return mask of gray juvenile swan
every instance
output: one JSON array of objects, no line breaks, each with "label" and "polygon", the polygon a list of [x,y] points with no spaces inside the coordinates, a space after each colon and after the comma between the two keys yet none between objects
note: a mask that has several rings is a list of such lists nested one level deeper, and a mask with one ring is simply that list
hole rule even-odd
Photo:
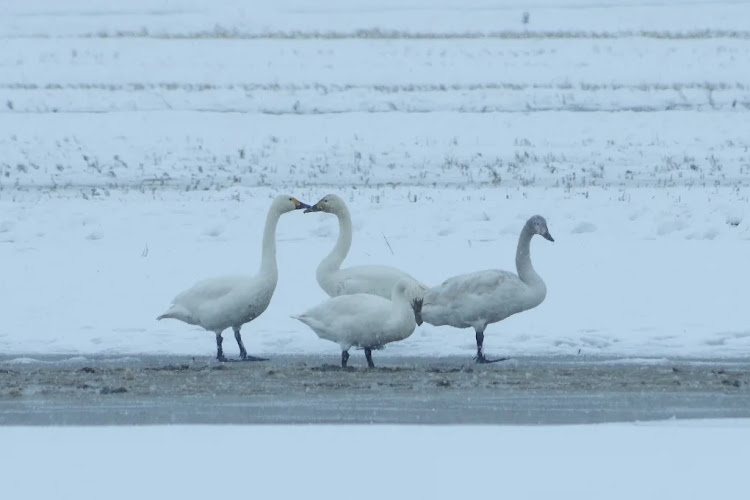
[{"label": "gray juvenile swan", "polygon": [[477,353],[475,360],[480,363],[501,361],[508,358],[489,360],[483,354],[484,331],[487,325],[500,321],[512,315],[538,306],[546,298],[546,285],[533,268],[530,257],[530,242],[533,236],[537,234],[550,241],[554,241],[548,230],[546,221],[542,216],[536,215],[527,220],[519,237],[516,255],[517,275],[504,270],[485,270],[453,277],[426,292],[421,310],[417,310],[417,323],[421,323],[421,319],[435,326],[448,325],[458,328],[474,327],[476,334]]},{"label": "gray juvenile swan", "polygon": [[201,281],[175,297],[170,308],[156,319],[173,318],[192,325],[197,325],[216,334],[217,356],[218,361],[226,361],[222,347],[222,332],[227,328],[232,327],[240,352],[240,359],[246,361],[259,361],[264,359],[248,356],[240,335],[240,326],[253,320],[266,310],[272,298],[278,279],[275,233],[280,216],[287,212],[310,207],[290,195],[280,195],[273,200],[268,212],[263,235],[261,265],[258,273],[254,276],[232,276],[208,279]]}]

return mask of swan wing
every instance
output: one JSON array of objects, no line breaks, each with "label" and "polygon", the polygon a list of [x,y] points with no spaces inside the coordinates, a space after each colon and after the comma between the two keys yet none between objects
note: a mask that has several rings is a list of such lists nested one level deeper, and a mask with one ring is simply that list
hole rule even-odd
[{"label": "swan wing", "polygon": [[486,322],[493,322],[512,313],[513,297],[524,294],[527,288],[517,275],[507,271],[497,270],[487,270],[457,276],[447,280],[440,285],[429,290],[425,295],[422,310],[422,316],[425,321],[434,325],[446,324],[459,327],[473,326]]},{"label": "swan wing", "polygon": [[333,282],[332,290],[335,296],[363,293],[375,295],[389,299],[396,283],[402,280],[412,281],[416,289],[427,290],[426,286],[419,282],[407,273],[389,266],[367,265],[369,266],[356,266],[336,271],[331,277]]},{"label": "swan wing", "polygon": [[[252,286],[245,288],[236,288],[229,293],[215,299],[206,302],[200,306],[200,316],[202,324],[207,328],[214,331],[232,326],[239,326],[251,321],[263,313],[270,303],[275,287],[271,286]],[[256,281],[256,285],[262,284]]]},{"label": "swan wing", "polygon": [[174,305],[178,306],[189,314],[192,323],[212,331],[220,331],[231,326],[241,325],[257,317],[268,307],[275,288],[275,283],[271,281],[267,282],[257,277],[234,276],[204,280],[198,283],[175,298]]},{"label": "swan wing", "polygon": [[440,286],[436,287],[428,293],[428,297],[439,297],[440,300],[454,301],[459,298],[463,297],[480,298],[483,296],[496,293],[499,289],[503,289],[508,287],[515,288],[517,284],[522,284],[518,276],[511,272],[499,270],[486,270],[457,276],[444,281]]},{"label": "swan wing", "polygon": [[365,322],[378,317],[383,320],[383,315],[389,312],[391,304],[389,300],[374,295],[366,294],[354,294],[352,295],[345,295],[328,300],[304,313],[302,316],[312,317],[329,324],[336,324],[342,327],[360,322]]},{"label": "swan wing", "polygon": [[208,301],[215,300],[227,295],[252,279],[251,277],[235,276],[228,276],[226,277],[212,278],[200,281],[190,288],[182,292],[174,298],[173,303],[189,307],[197,302],[203,303]]}]

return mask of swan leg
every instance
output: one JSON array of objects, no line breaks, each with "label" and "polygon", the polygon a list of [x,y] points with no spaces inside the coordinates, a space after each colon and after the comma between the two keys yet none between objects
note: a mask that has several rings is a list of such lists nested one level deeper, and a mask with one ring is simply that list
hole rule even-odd
[{"label": "swan leg", "polygon": [[267,361],[267,358],[262,358],[248,355],[241,337],[240,331],[240,327],[233,327],[235,338],[239,347],[240,351],[240,361]]},{"label": "swan leg", "polygon": [[369,368],[373,368],[375,367],[374,363],[372,359],[372,349],[369,347],[365,347],[365,350],[364,348],[366,358],[368,365]]},{"label": "swan leg", "polygon": [[233,328],[235,338],[239,347],[240,353],[240,358],[244,360],[247,356],[247,352],[243,343],[240,332],[240,328],[236,327]]},{"label": "swan leg", "polygon": [[507,360],[510,359],[506,357],[495,359],[489,359],[484,356],[483,351],[483,347],[484,335],[483,330],[476,330],[476,334],[477,354],[475,358],[474,358],[477,363],[493,363]]},{"label": "swan leg", "polygon": [[349,358],[349,354],[348,351],[344,350],[342,350],[341,358],[341,362],[342,368],[346,368],[347,366],[347,362]]},{"label": "swan leg", "polygon": [[223,340],[223,338],[221,332],[216,332],[217,353],[216,357],[218,361],[223,362],[227,361],[227,360],[224,355],[222,346]]}]

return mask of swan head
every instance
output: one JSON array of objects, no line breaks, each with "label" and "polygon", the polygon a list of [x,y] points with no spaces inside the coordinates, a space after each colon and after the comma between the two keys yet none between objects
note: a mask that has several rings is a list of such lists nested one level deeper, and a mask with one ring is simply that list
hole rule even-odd
[{"label": "swan head", "polygon": [[527,228],[532,231],[532,234],[538,234],[550,241],[554,242],[554,239],[549,232],[546,221],[543,217],[539,215],[535,215],[528,220],[526,224]]},{"label": "swan head", "polygon": [[417,301],[421,302],[425,293],[425,289],[424,289],[412,280],[406,279],[401,279],[395,283],[391,293],[391,301],[398,299],[407,302],[414,307]]},{"label": "swan head", "polygon": [[391,301],[405,303],[413,310],[415,322],[418,326],[422,324],[422,318],[421,313],[424,294],[424,290],[415,285],[412,281],[403,279],[396,282],[391,293]]},{"label": "swan head", "polygon": [[334,194],[328,194],[315,204],[305,210],[305,213],[312,212],[322,212],[333,213],[335,214],[341,212],[346,209],[346,205],[343,199]]},{"label": "swan head", "polygon": [[308,209],[311,207],[309,205],[299,201],[298,199],[290,195],[279,195],[273,200],[272,204],[272,208],[279,213],[283,213],[290,212],[294,210],[303,209]]}]

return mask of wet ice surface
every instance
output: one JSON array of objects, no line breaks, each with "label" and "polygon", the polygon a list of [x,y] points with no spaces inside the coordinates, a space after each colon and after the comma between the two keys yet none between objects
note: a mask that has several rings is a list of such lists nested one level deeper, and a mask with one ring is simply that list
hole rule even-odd
[{"label": "wet ice surface", "polygon": [[515,358],[498,364],[478,365],[463,357],[416,358],[381,355],[376,359],[377,369],[364,368],[361,353],[353,352],[350,369],[341,370],[336,356],[280,356],[264,362],[219,363],[204,357],[172,356],[0,357],[0,424],[67,424],[264,423],[453,423],[536,424],[587,423],[684,418],[750,418],[750,359],[663,359],[585,357]]}]

